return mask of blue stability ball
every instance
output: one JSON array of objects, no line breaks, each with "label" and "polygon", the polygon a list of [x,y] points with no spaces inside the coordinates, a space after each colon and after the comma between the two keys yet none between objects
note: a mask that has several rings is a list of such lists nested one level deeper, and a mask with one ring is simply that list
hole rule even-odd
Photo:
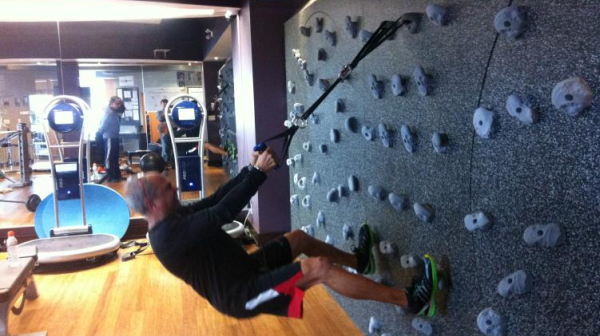
[{"label": "blue stability ball", "polygon": [[171,117],[173,123],[178,127],[184,130],[188,130],[193,129],[201,125],[203,115],[203,111],[197,103],[191,101],[183,100],[178,103],[173,107]]},{"label": "blue stability ball", "polygon": [[50,128],[59,133],[67,133],[81,128],[83,121],[81,108],[78,105],[61,102],[53,106],[48,115],[48,120]]}]

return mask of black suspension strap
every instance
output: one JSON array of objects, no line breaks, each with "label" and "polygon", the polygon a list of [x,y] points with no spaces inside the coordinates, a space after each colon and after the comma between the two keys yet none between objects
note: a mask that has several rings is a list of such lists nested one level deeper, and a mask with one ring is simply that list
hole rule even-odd
[{"label": "black suspension strap", "polygon": [[292,119],[285,131],[281,132],[258,144],[254,147],[254,151],[263,152],[267,147],[266,142],[280,138],[284,138],[280,159],[286,160],[292,139],[298,129],[306,127],[308,119],[339,83],[344,81],[358,65],[360,61],[376,49],[391,36],[393,36],[400,27],[407,25],[411,34],[417,31],[420,18],[420,14],[416,13],[406,13],[395,21],[383,21],[378,28],[364,45],[350,64],[344,66],[337,78],[315,102],[299,117]]}]

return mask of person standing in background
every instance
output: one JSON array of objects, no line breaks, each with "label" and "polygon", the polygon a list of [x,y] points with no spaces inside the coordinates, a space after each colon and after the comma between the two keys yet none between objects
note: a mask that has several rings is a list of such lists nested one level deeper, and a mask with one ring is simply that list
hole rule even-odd
[{"label": "person standing in background", "polygon": [[172,166],[173,164],[173,158],[171,140],[166,122],[165,111],[164,111],[168,101],[167,99],[162,99],[160,103],[162,109],[157,112],[157,119],[159,123],[158,125],[158,129],[162,151],[161,155],[165,162]]},{"label": "person standing in background", "polygon": [[121,180],[119,165],[119,143],[120,121],[125,110],[125,106],[123,101],[119,96],[114,96],[110,98],[109,104],[106,108],[99,127],[98,133],[102,134],[102,138],[104,142],[105,168],[109,178],[109,182],[117,182]]}]

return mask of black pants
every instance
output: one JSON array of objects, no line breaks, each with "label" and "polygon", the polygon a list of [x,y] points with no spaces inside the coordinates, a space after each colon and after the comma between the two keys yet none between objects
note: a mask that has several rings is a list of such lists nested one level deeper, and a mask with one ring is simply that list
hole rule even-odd
[{"label": "black pants", "polygon": [[109,180],[120,180],[121,178],[119,166],[119,138],[105,138],[104,141],[105,165]]}]

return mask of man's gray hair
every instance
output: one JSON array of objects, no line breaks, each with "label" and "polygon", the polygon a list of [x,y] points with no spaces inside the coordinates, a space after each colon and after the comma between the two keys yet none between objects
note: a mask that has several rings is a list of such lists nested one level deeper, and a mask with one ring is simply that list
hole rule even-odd
[{"label": "man's gray hair", "polygon": [[126,187],[126,201],[130,207],[140,214],[145,215],[149,212],[148,211],[146,199],[154,199],[156,196],[156,190],[153,184],[148,181],[148,178],[143,176],[139,178],[133,176],[128,179]]}]

